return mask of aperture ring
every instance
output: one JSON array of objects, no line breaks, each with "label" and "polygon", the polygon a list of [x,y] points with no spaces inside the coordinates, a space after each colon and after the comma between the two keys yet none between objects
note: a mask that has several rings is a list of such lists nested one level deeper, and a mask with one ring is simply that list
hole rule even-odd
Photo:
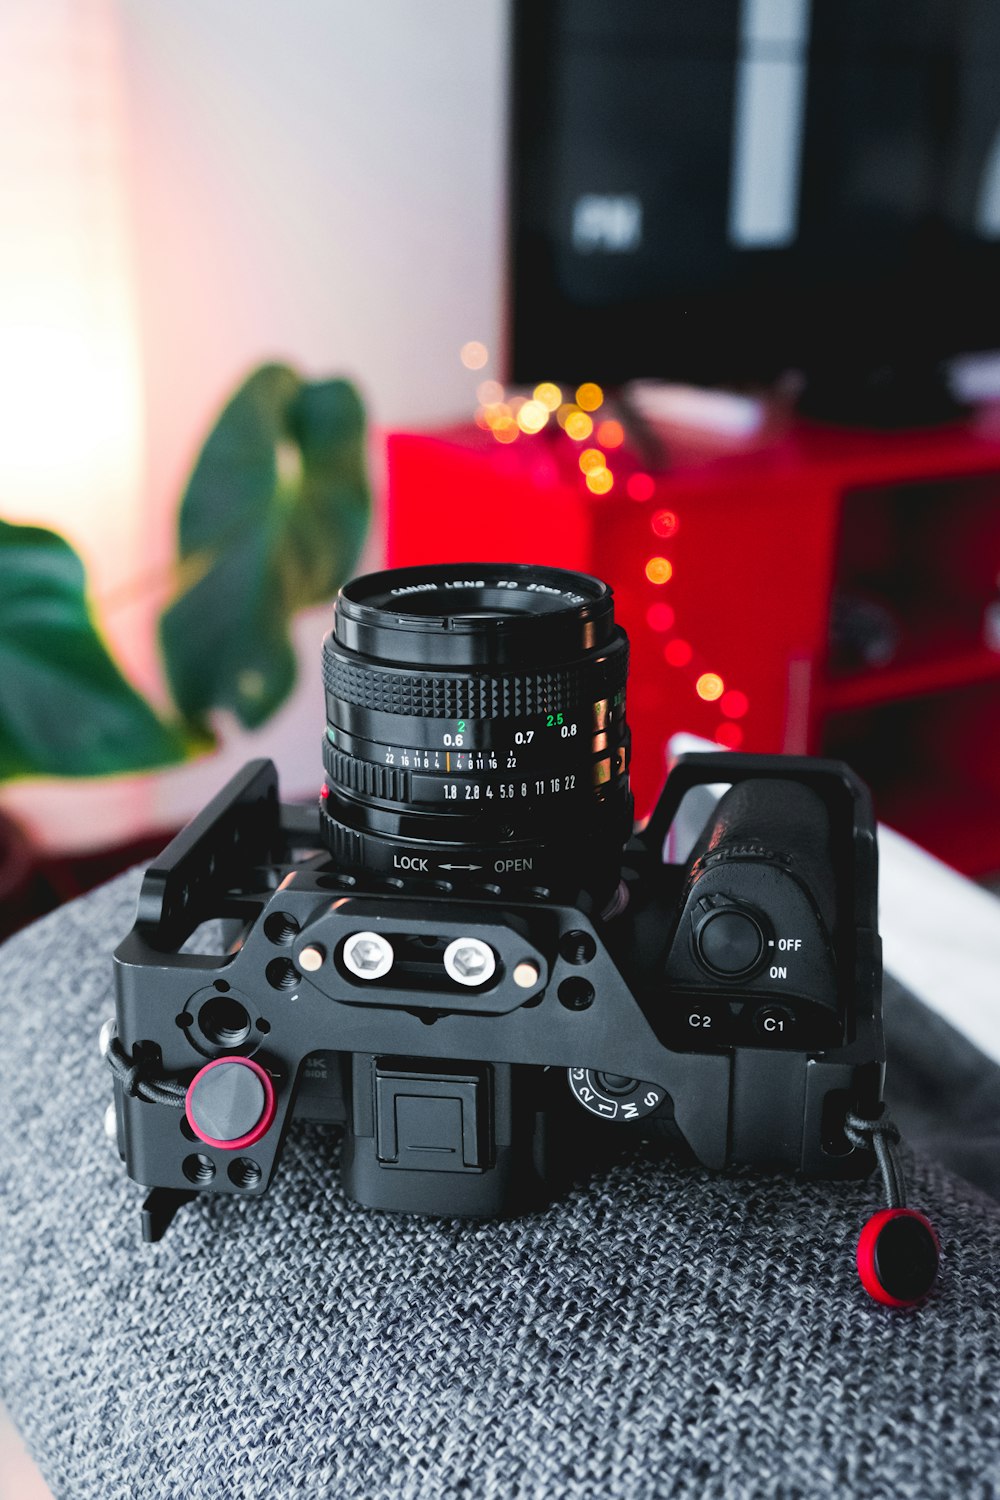
[{"label": "aperture ring", "polygon": [[545,671],[521,671],[501,674],[471,673],[455,676],[401,673],[370,665],[360,665],[325,650],[323,667],[325,686],[333,697],[371,711],[437,720],[517,718],[577,709],[581,704],[614,695],[625,687],[628,671],[628,649],[621,648],[601,659]]},{"label": "aperture ring", "polygon": [[323,756],[324,766],[332,781],[357,794],[405,803],[410,801],[410,776],[408,771],[375,763],[338,750],[323,737]]}]

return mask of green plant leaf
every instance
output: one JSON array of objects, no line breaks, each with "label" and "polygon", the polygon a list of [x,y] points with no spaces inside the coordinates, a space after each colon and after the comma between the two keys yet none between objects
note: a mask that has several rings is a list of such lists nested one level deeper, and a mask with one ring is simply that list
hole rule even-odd
[{"label": "green plant leaf", "polygon": [[366,475],[364,410],[355,388],[343,379],[308,383],[288,366],[273,364],[258,368],[229,401],[203,447],[182,500],[179,525],[182,590],[161,619],[161,639],[171,688],[179,708],[192,723],[201,724],[212,709],[229,708],[247,728],[263,723],[291,691],[297,670],[288,628],[298,609],[330,599],[352,571],[362,547],[370,516],[370,496]]},{"label": "green plant leaf", "polygon": [[87,776],[142,770],[174,763],[186,758],[185,738],[161,721],[120,672],[96,628],[87,604],[83,563],[70,545],[53,531],[0,521],[0,780],[30,774]]}]

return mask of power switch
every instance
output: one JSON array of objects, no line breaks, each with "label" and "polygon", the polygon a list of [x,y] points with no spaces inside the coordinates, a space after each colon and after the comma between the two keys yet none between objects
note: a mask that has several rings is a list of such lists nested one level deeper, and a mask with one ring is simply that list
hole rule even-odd
[{"label": "power switch", "polygon": [[714,974],[730,978],[746,975],[756,968],[764,952],[764,936],[758,921],[744,908],[718,904],[698,924],[695,934],[696,949],[702,964]]}]

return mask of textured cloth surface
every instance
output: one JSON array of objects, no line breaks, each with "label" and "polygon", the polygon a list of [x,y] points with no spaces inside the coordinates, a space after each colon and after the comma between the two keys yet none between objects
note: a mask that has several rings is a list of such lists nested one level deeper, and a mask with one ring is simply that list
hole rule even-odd
[{"label": "textured cloth surface", "polygon": [[0,1005],[4,1042],[0,1106],[0,1390],[58,1500],[240,1500],[244,1497],[599,1497],[990,1496],[1000,1493],[1000,1208],[930,1163],[909,1161],[913,1201],[931,1212],[947,1257],[940,1292],[918,1313],[894,1314],[868,1301],[852,1269],[853,1240],[876,1200],[872,1185],[803,1185],[745,1174],[725,1177],[633,1155],[530,1220],[497,1224],[434,1222],[364,1212],[344,1202],[336,1177],[334,1137],[316,1127],[293,1129],[274,1190],[261,1202],[204,1199],[182,1210],[162,1244],[145,1248],[138,1237],[140,1196],[101,1133],[110,1080],[96,1050],[97,1028],[112,1009],[109,950],[132,922],[138,878],[131,875],[40,922],[0,950]]}]

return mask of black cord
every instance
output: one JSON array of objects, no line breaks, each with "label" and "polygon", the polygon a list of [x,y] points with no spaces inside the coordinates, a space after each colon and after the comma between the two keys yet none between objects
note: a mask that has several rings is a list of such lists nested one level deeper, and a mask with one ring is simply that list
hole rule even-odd
[{"label": "black cord", "polygon": [[143,1077],[144,1063],[134,1061],[127,1053],[117,1037],[112,1037],[105,1055],[107,1063],[128,1096],[148,1102],[168,1105],[177,1108],[184,1108],[187,1090],[185,1085],[173,1079],[163,1078],[155,1080]]},{"label": "black cord", "polygon": [[844,1124],[844,1133],[849,1143],[858,1149],[874,1151],[882,1177],[888,1208],[905,1207],[906,1195],[904,1170],[899,1152],[900,1132],[890,1117],[886,1106],[882,1105],[877,1116],[870,1118],[852,1113],[847,1114]]}]

